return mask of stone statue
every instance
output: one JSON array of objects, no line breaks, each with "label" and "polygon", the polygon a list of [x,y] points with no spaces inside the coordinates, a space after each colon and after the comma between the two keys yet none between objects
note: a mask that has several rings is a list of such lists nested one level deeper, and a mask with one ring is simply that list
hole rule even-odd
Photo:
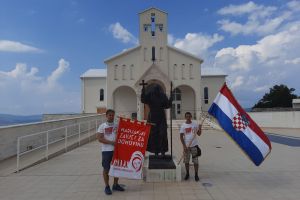
[{"label": "stone statue", "polygon": [[149,85],[146,92],[145,88],[145,84],[143,80],[142,87],[141,102],[148,105],[150,109],[148,116],[148,122],[155,124],[151,128],[151,130],[148,141],[147,150],[148,151],[155,154],[156,157],[160,152],[163,157],[165,154],[168,150],[167,126],[165,110],[171,107],[172,103],[172,95],[169,100],[168,98],[159,85],[155,84]]}]

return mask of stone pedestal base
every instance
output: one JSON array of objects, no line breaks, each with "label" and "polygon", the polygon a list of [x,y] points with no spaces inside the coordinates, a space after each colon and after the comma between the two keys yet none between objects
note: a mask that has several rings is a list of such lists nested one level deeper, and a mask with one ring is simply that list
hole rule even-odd
[{"label": "stone pedestal base", "polygon": [[145,182],[170,182],[181,181],[181,165],[177,165],[176,161],[175,160],[173,156],[172,160],[173,162],[175,167],[171,169],[158,169],[158,167],[155,167],[155,169],[149,169],[149,157],[146,157],[144,162],[143,173],[143,178]]}]

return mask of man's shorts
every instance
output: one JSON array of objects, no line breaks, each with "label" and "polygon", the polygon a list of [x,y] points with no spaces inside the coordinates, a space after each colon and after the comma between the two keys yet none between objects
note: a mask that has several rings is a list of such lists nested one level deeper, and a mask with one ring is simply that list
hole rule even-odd
[{"label": "man's shorts", "polygon": [[194,147],[190,147],[189,146],[188,151],[184,152],[184,160],[183,162],[187,164],[189,163],[191,155],[192,155],[192,161],[194,164],[198,164],[197,148],[195,145]]},{"label": "man's shorts", "polygon": [[108,172],[110,168],[111,163],[113,156],[113,151],[103,151],[102,154],[102,166],[104,169],[104,170]]}]

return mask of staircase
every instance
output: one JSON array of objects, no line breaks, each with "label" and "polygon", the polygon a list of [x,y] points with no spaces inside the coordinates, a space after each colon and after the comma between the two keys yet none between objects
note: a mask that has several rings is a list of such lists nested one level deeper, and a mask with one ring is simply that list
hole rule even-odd
[{"label": "staircase", "polygon": [[[221,130],[221,128],[217,122],[216,122],[211,118],[206,118],[203,124],[202,129],[203,130]],[[185,121],[186,120],[173,120],[172,123],[172,129],[177,129],[179,130],[181,126]],[[200,121],[198,120],[192,120],[196,122],[196,123],[200,123]],[[168,119],[168,127],[170,127],[170,122]]]}]

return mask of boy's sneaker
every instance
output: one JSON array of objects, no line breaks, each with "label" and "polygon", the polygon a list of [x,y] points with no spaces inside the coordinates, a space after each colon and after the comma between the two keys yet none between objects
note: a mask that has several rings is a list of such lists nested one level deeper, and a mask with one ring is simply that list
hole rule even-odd
[{"label": "boy's sneaker", "polygon": [[125,189],[118,184],[114,184],[112,188],[113,190],[118,191],[125,191]]},{"label": "boy's sneaker", "polygon": [[186,174],[185,178],[184,179],[184,180],[188,180],[189,178],[189,174]]},{"label": "boy's sneaker", "polygon": [[107,195],[111,195],[112,193],[111,188],[110,190],[110,186],[106,186],[104,191],[105,191],[106,196]]},{"label": "boy's sneaker", "polygon": [[198,182],[199,180],[199,179],[198,175],[195,175],[195,181]]}]

